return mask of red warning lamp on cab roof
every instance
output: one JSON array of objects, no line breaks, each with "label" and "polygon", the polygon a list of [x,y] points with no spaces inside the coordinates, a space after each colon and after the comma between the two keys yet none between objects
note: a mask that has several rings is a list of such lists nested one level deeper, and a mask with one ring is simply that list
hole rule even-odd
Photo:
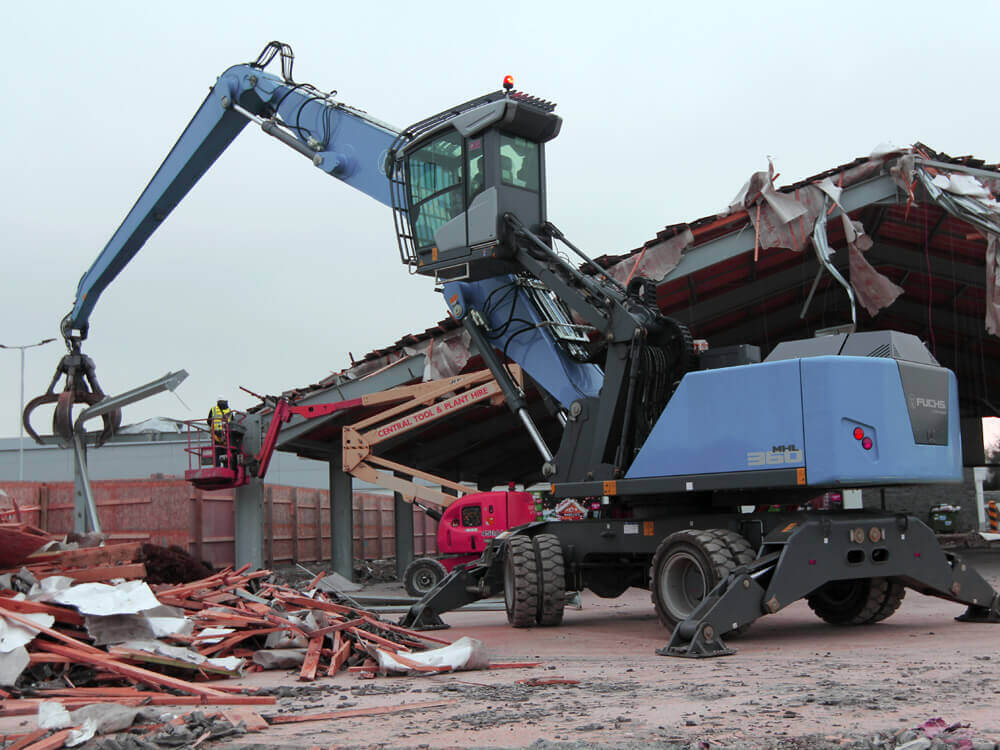
[{"label": "red warning lamp on cab roof", "polygon": [[504,77],[502,86],[507,93],[512,89],[514,85],[514,81],[513,76],[508,74]]}]

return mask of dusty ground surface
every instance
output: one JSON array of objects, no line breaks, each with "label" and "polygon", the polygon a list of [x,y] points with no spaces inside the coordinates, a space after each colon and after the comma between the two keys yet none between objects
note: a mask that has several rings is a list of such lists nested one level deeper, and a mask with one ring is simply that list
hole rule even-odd
[{"label": "dusty ground surface", "polygon": [[[746,635],[732,642],[736,655],[704,660],[670,659],[653,654],[668,638],[652,611],[646,591],[632,590],[617,600],[601,600],[585,592],[582,611],[567,610],[562,628],[509,629],[503,612],[448,614],[448,638],[470,635],[486,643],[495,661],[540,660],[544,665],[531,669],[480,671],[428,677],[382,677],[366,680],[345,673],[308,684],[298,682],[294,673],[272,671],[246,676],[246,686],[285,688],[275,707],[258,707],[263,714],[304,713],[450,699],[451,704],[394,715],[273,726],[262,733],[200,745],[213,748],[307,748],[315,746],[488,747],[558,746],[803,748],[870,747],[876,731],[886,736],[940,716],[947,722],[969,722],[981,748],[1000,740],[1000,625],[958,623],[953,620],[964,608],[909,592],[899,611],[884,623],[860,628],[836,628],[821,622],[803,601],[755,623]],[[965,551],[964,558],[972,560],[995,586],[1000,585],[1000,551]],[[517,682],[530,677],[579,679],[577,685],[526,686]]]}]

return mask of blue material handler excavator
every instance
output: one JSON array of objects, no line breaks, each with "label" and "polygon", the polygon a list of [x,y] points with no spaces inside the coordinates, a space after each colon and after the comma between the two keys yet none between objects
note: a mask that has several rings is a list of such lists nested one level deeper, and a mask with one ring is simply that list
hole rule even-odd
[{"label": "blue material handler excavator", "polygon": [[[941,548],[931,530],[913,515],[857,510],[758,513],[747,510],[764,504],[790,508],[829,489],[958,482],[962,477],[957,381],[914,336],[892,331],[853,332],[781,344],[763,361],[699,371],[690,330],[659,312],[653,281],[639,277],[619,285],[547,218],[545,148],[563,125],[553,103],[514,90],[509,76],[500,89],[398,130],[292,77],[293,55],[288,45],[272,41],[255,61],[225,70],[118,230],[80,281],[74,305],[61,327],[68,349],[46,394],[29,403],[23,419],[31,435],[30,412],[42,403],[56,403],[53,431],[66,439],[72,434],[72,404],[101,400],[93,363],[81,350],[97,298],[248,122],[307,158],[312,165],[392,208],[401,261],[414,273],[435,278],[451,314],[461,322],[534,446],[552,498],[600,499],[600,517],[570,522],[536,522],[501,533],[478,561],[456,568],[409,611],[403,622],[416,627],[441,627],[440,613],[503,591],[509,622],[516,627],[560,624],[567,591],[591,590],[601,596],[616,597],[632,585],[649,589],[658,618],[673,632],[663,655],[706,656],[732,653],[722,636],[742,633],[755,620],[804,597],[819,617],[834,624],[866,625],[881,621],[897,610],[907,588],[967,605],[962,621],[1000,622],[999,595],[974,569]],[[526,391],[508,370],[508,361],[519,364],[563,430],[558,445],[550,446],[527,410]],[[113,434],[121,415],[107,415],[101,441]],[[280,57],[280,76],[264,70]],[[63,392],[54,392],[59,376],[67,377]]]}]

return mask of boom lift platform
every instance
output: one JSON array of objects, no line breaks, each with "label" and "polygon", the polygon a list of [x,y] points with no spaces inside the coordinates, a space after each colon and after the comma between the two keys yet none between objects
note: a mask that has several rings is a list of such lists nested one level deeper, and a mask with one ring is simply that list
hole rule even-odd
[{"label": "boom lift platform", "polygon": [[[957,382],[915,337],[892,331],[855,332],[780,345],[765,361],[699,371],[690,330],[659,312],[654,281],[636,276],[621,285],[566,237],[547,217],[545,150],[563,126],[554,103],[515,90],[509,77],[500,89],[398,130],[293,78],[291,48],[273,41],[254,62],[231,67],[220,76],[154,178],[78,286],[76,303],[62,325],[76,382],[93,367],[75,359],[99,294],[249,121],[308,159],[312,165],[392,208],[401,260],[411,272],[436,279],[452,316],[460,322],[534,446],[553,497],[598,500],[602,517],[571,523],[526,525],[500,535],[474,564],[456,569],[406,615],[410,624],[430,624],[453,605],[504,590],[509,621],[516,626],[561,622],[565,591],[584,588],[612,597],[632,585],[648,587],[661,622],[674,631],[669,655],[724,654],[720,638],[804,595],[821,618],[836,623],[870,624],[891,615],[907,586],[968,605],[966,619],[1000,622],[1000,597],[960,559],[942,552],[928,529],[914,516],[879,513],[743,513],[743,506],[767,504],[791,508],[830,489],[956,483],[962,478]],[[550,447],[528,412],[525,390],[509,370],[509,362],[520,364],[563,429],[558,446]],[[810,234],[818,260],[854,300],[850,285],[829,262],[826,221],[844,212],[828,198]],[[344,448],[375,472],[391,468],[365,458],[365,446],[349,435]],[[68,391],[67,400],[86,400],[86,388]],[[281,76],[264,71],[280,54]]]}]

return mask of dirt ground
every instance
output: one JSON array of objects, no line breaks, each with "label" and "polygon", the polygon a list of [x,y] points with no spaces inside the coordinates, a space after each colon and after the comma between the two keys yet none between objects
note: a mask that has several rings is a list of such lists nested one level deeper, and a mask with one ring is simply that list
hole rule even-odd
[{"label": "dirt ground", "polygon": [[[261,714],[304,713],[440,700],[454,703],[393,715],[280,725],[244,737],[202,744],[200,748],[304,748],[337,746],[446,747],[594,747],[775,748],[897,747],[906,737],[878,746],[872,740],[879,731],[884,738],[939,716],[949,723],[968,722],[977,742],[964,747],[987,748],[1000,739],[1000,625],[957,623],[963,607],[909,592],[898,613],[880,624],[859,628],[835,628],[817,619],[803,601],[755,623],[746,635],[732,641],[736,655],[700,660],[664,658],[653,653],[668,640],[652,611],[647,591],[631,590],[617,600],[603,600],[585,592],[582,610],[568,610],[562,628],[509,629],[503,612],[450,613],[445,618],[453,628],[440,634],[452,638],[466,635],[483,640],[495,661],[542,661],[537,668],[466,672],[440,676],[363,678],[345,673],[309,684],[298,682],[296,673],[271,671],[249,675],[241,681],[248,686],[282,688],[277,706],[259,708]],[[964,553],[995,586],[1000,586],[1000,550]],[[579,680],[578,684],[531,687],[518,682],[531,677]]]},{"label": "dirt ground", "polygon": [[[954,619],[964,607],[909,592],[899,611],[884,623],[860,628],[835,628],[817,619],[803,601],[755,623],[747,634],[731,643],[739,650],[735,655],[704,660],[672,659],[654,655],[668,638],[652,611],[647,591],[631,590],[617,600],[603,600],[585,592],[582,611],[568,610],[562,628],[509,629],[503,612],[449,613],[447,637],[471,636],[486,642],[494,661],[540,660],[544,665],[531,669],[480,671],[428,677],[380,677],[369,681],[347,674],[319,680],[308,694],[280,699],[276,712],[315,712],[337,708],[391,705],[440,699],[456,701],[445,706],[386,716],[274,726],[262,733],[213,744],[218,748],[344,746],[517,747],[556,744],[634,747],[806,747],[869,746],[876,731],[888,735],[940,716],[948,723],[968,722],[980,747],[1000,740],[1000,625],[957,623]],[[1000,550],[963,552],[995,586],[1000,586]],[[300,686],[293,674],[269,672],[249,676],[246,684]],[[530,687],[517,682],[530,677],[579,679],[579,684]]]}]

